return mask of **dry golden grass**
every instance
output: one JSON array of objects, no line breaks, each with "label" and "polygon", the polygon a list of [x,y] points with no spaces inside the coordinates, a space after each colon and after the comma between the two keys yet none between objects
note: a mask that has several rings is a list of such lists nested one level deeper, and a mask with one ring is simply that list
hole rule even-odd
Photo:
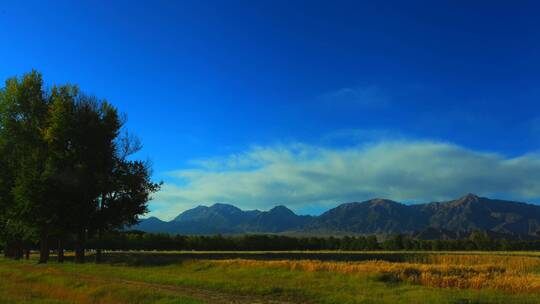
[{"label": "dry golden grass", "polygon": [[540,275],[533,272],[540,267],[540,259],[535,257],[514,256],[464,255],[434,255],[423,258],[425,263],[414,262],[397,263],[382,261],[346,262],[296,261],[285,260],[275,261],[241,260],[228,260],[216,261],[216,263],[229,266],[233,265],[253,267],[276,267],[294,270],[311,271],[325,271],[351,274],[356,273],[366,273],[380,276],[380,280],[388,282],[407,282],[431,287],[448,288],[475,289],[489,288],[513,293],[530,292],[540,292]]},{"label": "dry golden grass", "polygon": [[540,258],[535,256],[503,255],[475,254],[430,254],[428,255],[422,255],[414,256],[411,261],[416,263],[427,264],[459,265],[468,265],[472,266],[479,265],[489,265],[502,267],[519,271],[530,271],[540,267]]}]

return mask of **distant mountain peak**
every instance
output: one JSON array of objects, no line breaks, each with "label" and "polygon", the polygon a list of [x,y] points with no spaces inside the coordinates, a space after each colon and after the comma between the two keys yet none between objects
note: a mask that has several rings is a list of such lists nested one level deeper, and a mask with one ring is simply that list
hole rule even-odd
[{"label": "distant mountain peak", "polygon": [[285,206],[283,205],[278,205],[269,210],[268,212],[274,214],[280,214],[295,215],[293,211]]},{"label": "distant mountain peak", "polygon": [[454,205],[460,205],[478,202],[481,198],[478,196],[472,193],[469,193],[464,196],[454,201]]},{"label": "distant mountain peak", "polygon": [[477,200],[481,198],[475,194],[471,193],[469,193],[467,194],[466,195],[462,197],[462,199],[469,200]]},{"label": "distant mountain peak", "polygon": [[150,216],[152,217],[149,217],[143,220],[150,221],[156,221],[163,222],[162,220],[154,216]]},{"label": "distant mountain peak", "polygon": [[219,209],[239,209],[239,208],[231,204],[223,203],[214,203],[214,204],[210,206],[210,208]]},{"label": "distant mountain peak", "polygon": [[270,211],[275,210],[290,210],[289,208],[284,205],[278,205],[276,206],[271,209],[270,210]]},{"label": "distant mountain peak", "polygon": [[191,210],[200,210],[209,209],[209,207],[204,205],[199,205],[194,208]]},{"label": "distant mountain peak", "polygon": [[387,199],[377,198],[368,201],[371,205],[376,206],[382,205],[380,206],[389,205],[401,204],[394,201]]},{"label": "distant mountain peak", "polygon": [[223,216],[236,214],[243,213],[243,211],[239,208],[233,205],[224,203],[215,203],[209,208],[210,210],[219,214],[223,215]]}]

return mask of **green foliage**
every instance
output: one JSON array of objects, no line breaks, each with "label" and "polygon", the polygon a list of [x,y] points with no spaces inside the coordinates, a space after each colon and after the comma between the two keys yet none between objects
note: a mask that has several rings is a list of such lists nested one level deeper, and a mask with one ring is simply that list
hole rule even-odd
[{"label": "green foliage", "polygon": [[107,102],[81,94],[77,87],[69,85],[55,86],[49,91],[44,90],[41,74],[34,71],[19,78],[8,79],[0,94],[0,236],[3,242],[33,240],[39,236],[43,254],[48,255],[47,241],[53,236],[62,239],[76,234],[83,254],[84,239],[97,231],[104,231],[135,223],[140,215],[146,213],[150,194],[159,190],[160,185],[152,182],[148,163],[127,158],[140,148],[140,143],[131,137],[120,137],[124,122],[119,117],[117,109]]}]

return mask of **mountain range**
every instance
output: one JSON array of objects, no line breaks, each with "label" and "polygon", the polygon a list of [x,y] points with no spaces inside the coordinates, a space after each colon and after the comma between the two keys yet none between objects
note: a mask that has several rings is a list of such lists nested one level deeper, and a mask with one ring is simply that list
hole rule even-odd
[{"label": "mountain range", "polygon": [[232,205],[219,203],[211,206],[201,206],[185,211],[169,222],[163,221],[155,217],[145,219],[131,228],[148,232],[163,232],[179,234],[205,235],[216,234],[271,233],[281,233],[311,235],[340,235],[369,234],[386,235],[399,233],[412,235],[419,238],[455,238],[476,230],[486,231],[496,236],[527,238],[540,236],[540,206],[526,203],[485,198],[472,194],[468,194],[456,200],[409,205],[385,199],[376,199],[342,204],[317,216],[298,215],[286,207],[281,205],[266,211],[253,210],[244,211]]}]

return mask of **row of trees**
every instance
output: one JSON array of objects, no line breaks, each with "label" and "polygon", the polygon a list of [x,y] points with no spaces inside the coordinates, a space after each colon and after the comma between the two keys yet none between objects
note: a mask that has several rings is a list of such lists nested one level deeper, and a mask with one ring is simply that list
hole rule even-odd
[{"label": "row of trees", "polygon": [[[4,245],[4,255],[14,258],[21,258],[24,251],[37,241],[40,248],[39,263],[45,263],[49,260],[50,240],[54,239],[59,261],[63,261],[64,242],[74,240],[76,261],[80,263],[84,262],[86,240],[91,237],[98,239],[108,231],[136,223],[139,216],[147,212],[147,203],[152,193],[159,190],[160,185],[151,181],[149,162],[132,159],[134,153],[140,150],[141,143],[122,129],[125,121],[121,118],[116,108],[107,102],[84,94],[75,86],[69,85],[55,86],[48,90],[44,88],[41,74],[35,71],[18,78],[8,79],[0,92],[0,240]],[[101,256],[98,248],[97,260]]]},{"label": "row of trees", "polygon": [[422,251],[443,250],[447,251],[458,250],[482,250],[486,251],[497,250],[540,250],[540,240],[520,240],[494,239],[484,232],[473,232],[468,238],[455,240],[422,240],[414,239],[404,235],[395,235],[379,241],[376,236],[314,237],[297,237],[281,235],[252,235],[230,236],[215,235],[211,236],[192,236],[174,235],[159,233],[147,233],[138,231],[120,232],[116,231],[109,233],[100,239],[96,239],[89,242],[89,248],[106,248],[110,250],[198,250],[209,251],[253,251],[258,250],[262,251],[297,250],[411,250]]}]

